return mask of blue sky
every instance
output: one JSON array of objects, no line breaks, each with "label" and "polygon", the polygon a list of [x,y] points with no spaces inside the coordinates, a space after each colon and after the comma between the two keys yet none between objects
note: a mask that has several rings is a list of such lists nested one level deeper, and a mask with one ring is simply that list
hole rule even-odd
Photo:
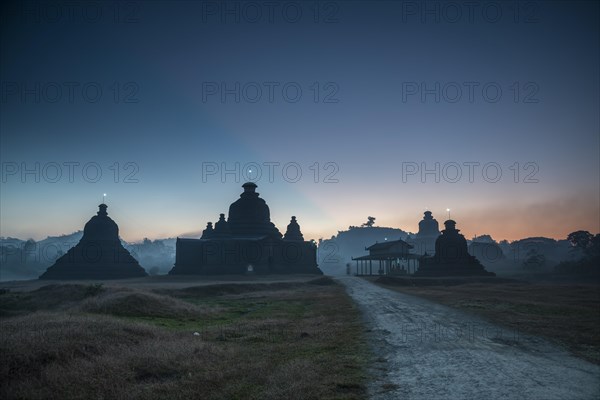
[{"label": "blue sky", "polygon": [[[78,230],[95,211],[103,192],[108,194],[109,214],[115,218],[126,240],[196,234],[235,201],[245,178],[219,174],[202,177],[203,165],[233,166],[258,163],[266,175],[265,163],[278,163],[272,183],[263,175],[258,190],[271,207],[273,221],[283,231],[291,215],[296,215],[307,238],[326,237],[375,215],[378,224],[415,231],[423,210],[428,207],[442,221],[448,207],[465,235],[489,233],[498,239],[540,235],[561,238],[577,228],[600,232],[599,54],[598,2],[488,2],[473,9],[472,20],[464,3],[451,10],[445,2],[320,2],[316,22],[314,2],[292,2],[286,11],[276,7],[270,22],[268,2],[151,2],[130,2],[119,7],[102,3],[85,10],[62,2],[59,15],[42,2],[4,4],[1,44],[2,108],[0,150],[2,160],[1,235],[38,238]],[[303,176],[296,182],[281,173],[283,165],[300,166]],[[439,164],[439,183],[432,174],[421,177],[421,167],[433,169]],[[39,183],[34,174],[21,175],[23,166],[33,170],[39,162]],[[71,183],[65,163],[78,163]],[[471,183],[465,163],[478,163]],[[403,169],[416,165],[420,171],[403,177]],[[61,166],[62,177],[52,183],[56,164]],[[461,167],[461,178],[455,181],[456,164]],[[103,175],[95,183],[95,172],[99,167]],[[497,182],[493,173],[499,169],[503,175]],[[263,16],[253,22],[257,9]]]}]

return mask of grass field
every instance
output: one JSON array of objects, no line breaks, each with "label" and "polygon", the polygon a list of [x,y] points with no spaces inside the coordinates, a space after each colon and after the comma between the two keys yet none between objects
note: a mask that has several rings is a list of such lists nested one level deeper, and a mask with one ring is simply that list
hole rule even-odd
[{"label": "grass field", "polygon": [[542,336],[565,346],[578,356],[600,365],[600,284],[558,284],[515,282],[498,280],[499,283],[492,283],[493,280],[461,284],[457,279],[439,280],[432,279],[416,280],[386,277],[381,279],[369,278],[384,287],[405,293],[424,297],[430,300],[482,316],[492,322],[523,332]]},{"label": "grass field", "polygon": [[302,282],[246,283],[227,283],[179,288],[157,285],[150,287],[128,287],[124,284],[53,284],[30,291],[4,290],[0,296],[0,398],[57,399],[191,399],[361,399],[366,397],[366,369],[368,354],[358,311],[341,286],[327,277]]}]

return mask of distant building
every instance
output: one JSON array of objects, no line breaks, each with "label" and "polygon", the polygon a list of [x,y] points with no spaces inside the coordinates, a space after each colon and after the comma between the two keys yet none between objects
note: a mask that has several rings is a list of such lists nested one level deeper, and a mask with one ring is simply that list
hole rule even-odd
[{"label": "distant building", "polygon": [[423,219],[419,223],[419,229],[418,233],[407,241],[413,246],[415,254],[426,255],[432,255],[435,251],[435,243],[440,234],[438,222],[437,220],[433,218],[431,211],[425,211]]},{"label": "distant building", "polygon": [[435,255],[432,257],[424,257],[420,259],[420,265],[418,270],[414,275],[425,276],[459,276],[482,275],[489,275],[493,276],[496,274],[486,271],[478,259],[468,253],[467,242],[465,238],[456,227],[456,222],[453,220],[448,220],[444,222],[445,228],[435,242]]},{"label": "distant building", "polygon": [[118,225],[107,215],[107,204],[100,204],[98,213],[85,224],[82,240],[61,257],[41,275],[39,279],[58,279],[62,280],[77,279],[85,280],[90,279],[117,279],[143,277],[147,274],[134,257],[123,247],[119,238]]},{"label": "distant building", "polygon": [[479,238],[475,237],[469,245],[468,248],[469,254],[475,257],[479,260],[487,264],[491,264],[496,263],[505,262],[506,258],[503,253],[502,249],[495,241],[491,240],[487,240],[487,237],[483,236],[485,237]]},{"label": "distant building", "polygon": [[317,266],[316,255],[316,246],[313,242],[305,241],[295,216],[292,216],[286,232],[283,236],[271,221],[269,207],[256,191],[257,185],[251,182],[243,184],[244,191],[239,199],[229,206],[228,220],[223,213],[214,225],[209,222],[200,239],[177,238],[175,266],[168,274],[198,274],[202,275],[255,273],[259,274],[278,273],[298,273],[323,274]]},{"label": "distant building", "polygon": [[417,238],[432,238],[430,237],[436,238],[440,235],[439,226],[437,220],[433,218],[431,211],[425,211],[423,219],[419,223],[419,230],[417,234]]},{"label": "distant building", "polygon": [[364,249],[370,254],[354,258],[353,259],[356,263],[356,275],[385,275],[408,274],[415,271],[418,267],[418,260],[420,256],[410,253],[411,245],[402,240],[378,242]]}]

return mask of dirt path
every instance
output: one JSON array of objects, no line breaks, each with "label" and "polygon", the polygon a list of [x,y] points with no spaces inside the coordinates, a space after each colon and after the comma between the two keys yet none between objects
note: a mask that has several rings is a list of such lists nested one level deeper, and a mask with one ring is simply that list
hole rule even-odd
[{"label": "dirt path", "polygon": [[369,387],[372,399],[532,399],[536,400],[567,399],[600,399],[600,367],[575,357],[542,339],[490,324],[481,319],[430,301],[379,287],[363,279],[351,277],[340,277],[348,292],[363,311],[368,325],[370,340],[377,359],[373,371],[377,378]]}]

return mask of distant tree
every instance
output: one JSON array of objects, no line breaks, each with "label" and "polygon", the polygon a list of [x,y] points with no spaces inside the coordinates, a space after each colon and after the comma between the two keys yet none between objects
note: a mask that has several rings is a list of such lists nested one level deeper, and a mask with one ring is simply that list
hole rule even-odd
[{"label": "distant tree", "polygon": [[37,249],[37,243],[32,239],[28,239],[23,245],[21,252],[23,258],[22,259],[25,263],[36,262],[37,262],[38,258]]},{"label": "distant tree", "polygon": [[591,233],[587,231],[580,230],[571,233],[567,236],[567,240],[572,244],[574,248],[580,249],[585,252],[585,251],[590,245],[594,237]]},{"label": "distant tree", "polygon": [[151,276],[155,276],[159,274],[160,270],[158,266],[154,266],[150,268],[148,272]]},{"label": "distant tree", "polygon": [[362,224],[363,227],[371,227],[373,226],[376,219],[375,217],[370,216],[369,215],[368,220],[366,223]]},{"label": "distant tree", "polygon": [[574,250],[580,251],[583,257],[576,261],[568,261],[562,262],[555,267],[555,272],[574,274],[600,274],[600,234],[593,235],[587,231],[576,231],[571,233],[567,236],[567,240],[572,244]]},{"label": "distant tree", "polygon": [[523,262],[522,266],[524,270],[534,271],[539,270],[545,264],[546,260],[545,255],[541,254],[535,249],[530,249],[527,253],[526,258]]},{"label": "distant tree", "polygon": [[483,234],[485,235],[475,236],[472,240],[473,242],[488,243],[496,243],[494,239],[489,235],[487,234]]},{"label": "distant tree", "polygon": [[36,244],[35,240],[31,239],[28,239],[23,246],[23,250],[26,252],[30,252],[35,250],[36,248]]},{"label": "distant tree", "polygon": [[590,241],[590,245],[588,248],[588,255],[594,259],[596,259],[600,258],[600,233],[595,235],[594,235]]},{"label": "distant tree", "polygon": [[600,234],[594,235],[587,231],[580,230],[571,233],[567,236],[567,240],[570,242],[574,249],[580,250],[584,255],[585,258],[591,259],[595,259],[600,257]]}]

